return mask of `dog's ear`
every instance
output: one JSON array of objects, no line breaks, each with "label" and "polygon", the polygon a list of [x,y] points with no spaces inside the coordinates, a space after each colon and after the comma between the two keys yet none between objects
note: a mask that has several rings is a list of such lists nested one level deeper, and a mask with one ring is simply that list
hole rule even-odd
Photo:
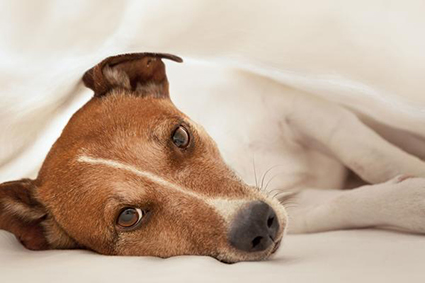
[{"label": "dog's ear", "polygon": [[49,245],[45,236],[42,223],[46,218],[47,215],[46,210],[42,204],[34,198],[35,187],[32,180],[24,179],[23,180],[8,182],[0,184],[0,228],[8,231],[14,234],[20,241],[23,245],[29,249],[36,250],[41,250],[48,249]]},{"label": "dog's ear", "polygon": [[109,57],[104,60],[97,65],[86,72],[83,77],[83,81],[86,86],[94,91],[96,97],[100,97],[105,95],[111,90],[115,88],[123,88],[143,96],[152,96],[160,98],[168,97],[168,82],[164,63],[162,62],[161,58],[169,59],[178,62],[184,61],[179,57],[171,54],[153,53],[134,53],[130,54],[126,54]]}]

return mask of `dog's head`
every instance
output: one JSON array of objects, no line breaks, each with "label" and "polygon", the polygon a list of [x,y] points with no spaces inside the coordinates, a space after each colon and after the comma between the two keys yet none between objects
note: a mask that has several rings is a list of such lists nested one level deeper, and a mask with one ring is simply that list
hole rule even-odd
[{"label": "dog's head", "polygon": [[109,255],[140,255],[166,257],[178,255],[208,255],[227,262],[266,259],[277,249],[285,230],[287,220],[284,208],[280,203],[241,181],[225,164],[214,142],[202,128],[177,109],[170,100],[163,58],[181,62],[179,57],[166,54],[140,53],[109,57],[85,73],[83,78],[84,84],[95,92],[94,97],[73,116],[46,158],[36,180],[25,179],[0,185],[0,228],[11,231],[29,249],[52,249],[85,248]]}]

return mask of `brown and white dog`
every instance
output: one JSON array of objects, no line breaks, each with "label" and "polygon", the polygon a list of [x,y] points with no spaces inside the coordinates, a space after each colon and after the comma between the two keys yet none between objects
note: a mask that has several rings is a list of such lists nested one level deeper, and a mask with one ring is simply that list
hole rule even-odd
[{"label": "brown and white dog", "polygon": [[163,58],[181,62],[179,57],[166,54],[141,53],[121,55],[108,58],[87,72],[83,78],[85,85],[95,91],[95,97],[73,116],[45,160],[36,180],[27,179],[4,183],[0,186],[0,228],[12,232],[29,250],[87,248],[103,254],[116,255],[140,255],[166,257],[177,255],[209,255],[227,262],[264,259],[277,249],[285,230],[287,221],[284,208],[277,200],[270,198],[242,182],[224,163],[214,142],[203,129],[178,110],[170,100]]},{"label": "brown and white dog", "polygon": [[[268,92],[267,109],[255,98],[243,97],[253,116],[268,113],[267,118],[244,129],[244,139],[235,138],[234,157],[242,161],[235,168],[242,176],[252,164],[242,152],[248,149],[276,160],[280,164],[268,170],[281,170],[274,180],[279,190],[285,192],[283,201],[292,196],[299,206],[290,209],[291,226],[282,203],[264,191],[264,182],[250,186],[243,182],[224,162],[215,143],[203,129],[176,108],[170,100],[163,58],[181,62],[179,57],[167,54],[139,53],[109,57],[88,71],[83,78],[84,84],[95,92],[94,97],[72,117],[46,158],[36,180],[25,179],[0,184],[0,228],[12,232],[27,248],[35,250],[85,248],[107,255],[140,255],[166,257],[178,255],[208,255],[225,262],[266,259],[277,249],[286,231],[301,233],[364,227],[392,227],[418,233],[425,233],[425,180],[420,178],[410,178],[403,174],[425,177],[425,164],[419,157],[425,157],[423,149],[412,146],[419,138],[407,133],[402,141],[398,138],[401,131],[362,119],[342,107],[294,90]],[[344,180],[349,169],[368,184],[352,190],[329,190],[344,188]],[[241,108],[231,106],[230,111],[244,118]],[[237,132],[237,118],[227,122]],[[259,162],[258,167],[268,166]],[[278,135],[278,139],[267,139]]]}]

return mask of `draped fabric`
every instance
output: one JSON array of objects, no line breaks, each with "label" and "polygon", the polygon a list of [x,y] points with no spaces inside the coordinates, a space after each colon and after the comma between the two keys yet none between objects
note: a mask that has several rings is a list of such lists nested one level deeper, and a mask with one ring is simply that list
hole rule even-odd
[{"label": "draped fabric", "polygon": [[[306,0],[242,0],[202,0],[66,1],[10,1],[0,1],[0,181],[35,176],[48,150],[73,112],[92,96],[92,92],[82,86],[81,79],[83,73],[107,56],[129,52],[167,52],[183,57],[189,69],[194,62],[212,64],[222,69],[240,69],[282,84],[310,92],[363,113],[383,123],[407,130],[425,138],[425,16],[425,1],[417,0],[396,1],[364,0],[351,1],[331,0],[316,1]],[[425,276],[418,266],[425,261],[425,240],[418,236],[377,232],[336,232],[318,235],[290,236],[287,243],[277,254],[278,260],[264,263],[246,263],[224,266],[212,259],[192,257],[163,260],[140,258],[98,258],[87,252],[66,251],[35,253],[23,250],[8,233],[0,231],[0,273],[11,282],[18,272],[21,279],[46,278],[60,279],[68,269],[67,259],[76,277],[80,272],[85,279],[106,282],[120,277],[154,283],[155,278],[189,282],[191,273],[202,282],[233,282],[240,278],[245,282],[315,282],[316,277],[331,282],[358,282],[359,278],[373,281],[398,282],[410,276],[409,283]],[[174,85],[183,90],[185,80],[173,81],[173,72],[178,78],[180,66],[170,68],[171,93]],[[175,98],[181,106],[191,97]],[[206,80],[207,72],[195,72],[200,79]],[[340,278],[332,275],[339,270],[348,277]],[[121,266],[126,270],[126,274],[116,272]],[[29,268],[24,275],[18,268]],[[43,259],[43,267],[38,268],[39,259]],[[378,253],[370,253],[377,246]],[[192,76],[191,82],[199,78]]]}]

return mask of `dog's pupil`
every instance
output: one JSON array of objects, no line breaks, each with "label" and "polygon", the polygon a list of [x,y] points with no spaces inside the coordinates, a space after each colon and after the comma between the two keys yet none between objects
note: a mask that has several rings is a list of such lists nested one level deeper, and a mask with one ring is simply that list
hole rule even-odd
[{"label": "dog's pupil", "polygon": [[181,126],[177,128],[173,135],[172,139],[174,144],[178,147],[183,148],[187,146],[189,142],[189,135],[187,131],[184,127]]},{"label": "dog's pupil", "polygon": [[137,212],[135,209],[130,208],[125,210],[121,213],[121,214],[119,218],[119,224],[123,226],[130,226],[136,223],[138,219]]}]

